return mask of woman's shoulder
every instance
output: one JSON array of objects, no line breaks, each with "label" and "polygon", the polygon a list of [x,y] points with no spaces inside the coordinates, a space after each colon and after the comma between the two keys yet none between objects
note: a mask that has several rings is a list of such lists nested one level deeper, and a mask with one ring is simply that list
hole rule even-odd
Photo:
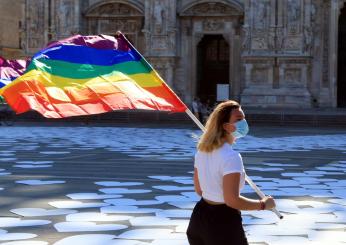
[{"label": "woman's shoulder", "polygon": [[226,143],[220,148],[220,152],[222,155],[226,160],[233,159],[241,159],[241,157],[240,153],[232,148],[232,146],[227,143]]}]

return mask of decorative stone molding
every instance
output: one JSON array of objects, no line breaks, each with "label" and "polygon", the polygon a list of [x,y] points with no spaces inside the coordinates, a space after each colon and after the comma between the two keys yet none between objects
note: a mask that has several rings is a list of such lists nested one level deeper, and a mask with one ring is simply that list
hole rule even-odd
[{"label": "decorative stone molding", "polygon": [[180,14],[180,16],[201,16],[205,17],[214,16],[240,16],[242,15],[242,11],[231,6],[223,3],[215,2],[209,2],[205,3],[202,3],[196,4],[192,6],[189,6],[189,8],[183,10]]},{"label": "decorative stone molding", "polygon": [[94,17],[124,17],[142,17],[144,13],[137,8],[132,5],[127,4],[120,2],[112,2],[114,3],[110,3],[94,6],[85,13],[85,17],[89,17],[87,18]]},{"label": "decorative stone molding", "polygon": [[141,50],[143,50],[144,42],[140,42],[140,37],[143,35],[141,29],[143,25],[144,14],[143,13],[144,11],[137,6],[131,3],[131,1],[108,1],[104,2],[101,2],[91,6],[87,10],[84,15],[86,17],[88,26],[88,33],[93,34],[104,33],[102,34],[114,35],[118,30],[122,31],[131,42],[137,47]]}]

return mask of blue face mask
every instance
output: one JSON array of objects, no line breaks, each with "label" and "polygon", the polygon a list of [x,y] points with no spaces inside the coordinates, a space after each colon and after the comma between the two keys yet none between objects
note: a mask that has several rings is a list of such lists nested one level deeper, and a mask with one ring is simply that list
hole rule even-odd
[{"label": "blue face mask", "polygon": [[244,119],[235,123],[236,131],[232,132],[232,135],[236,138],[238,138],[245,137],[249,131],[249,128],[246,120]]}]

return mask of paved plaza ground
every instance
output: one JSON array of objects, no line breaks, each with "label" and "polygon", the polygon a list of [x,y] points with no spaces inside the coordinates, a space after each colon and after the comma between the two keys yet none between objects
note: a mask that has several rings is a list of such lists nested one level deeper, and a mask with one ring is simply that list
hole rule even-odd
[{"label": "paved plaza ground", "polygon": [[[196,140],[200,134],[198,129],[148,126],[114,127],[99,127],[90,125],[86,127],[0,126],[0,244],[42,245],[47,244],[72,245],[183,245],[187,244],[185,232],[192,209],[198,198],[193,191],[192,174]],[[250,135],[238,141],[234,148],[241,152],[247,173],[266,193],[276,197],[278,208],[284,215],[284,219],[280,220],[270,211],[243,212],[243,221],[250,244],[290,245],[311,244],[331,245],[346,244],[346,130],[341,128],[257,127],[250,125]],[[244,196],[257,197],[247,185],[243,190]]]}]

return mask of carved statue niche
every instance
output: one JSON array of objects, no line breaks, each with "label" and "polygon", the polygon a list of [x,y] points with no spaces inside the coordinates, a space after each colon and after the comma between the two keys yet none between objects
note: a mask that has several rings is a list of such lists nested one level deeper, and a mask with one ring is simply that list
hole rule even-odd
[{"label": "carved statue niche", "polygon": [[243,26],[242,31],[242,48],[244,51],[248,51],[250,48],[250,27],[248,26]]},{"label": "carved statue niche", "polygon": [[266,20],[268,15],[267,10],[267,8],[268,2],[264,1],[253,0],[252,2],[254,11],[254,28],[257,29],[265,29],[266,27]]},{"label": "carved statue niche", "polygon": [[288,30],[289,34],[298,34],[299,32],[300,17],[301,13],[301,1],[299,0],[287,0],[287,20]]},{"label": "carved statue niche", "polygon": [[56,2],[57,6],[57,10],[58,14],[56,16],[57,28],[58,34],[66,35],[70,35],[73,30],[70,28],[73,27],[73,4],[72,2],[68,0],[63,0],[65,1],[58,1]]},{"label": "carved statue niche", "polygon": [[160,34],[162,33],[164,29],[165,17],[164,2],[163,4],[162,0],[155,0],[153,9],[154,23],[154,27],[155,33]]}]

